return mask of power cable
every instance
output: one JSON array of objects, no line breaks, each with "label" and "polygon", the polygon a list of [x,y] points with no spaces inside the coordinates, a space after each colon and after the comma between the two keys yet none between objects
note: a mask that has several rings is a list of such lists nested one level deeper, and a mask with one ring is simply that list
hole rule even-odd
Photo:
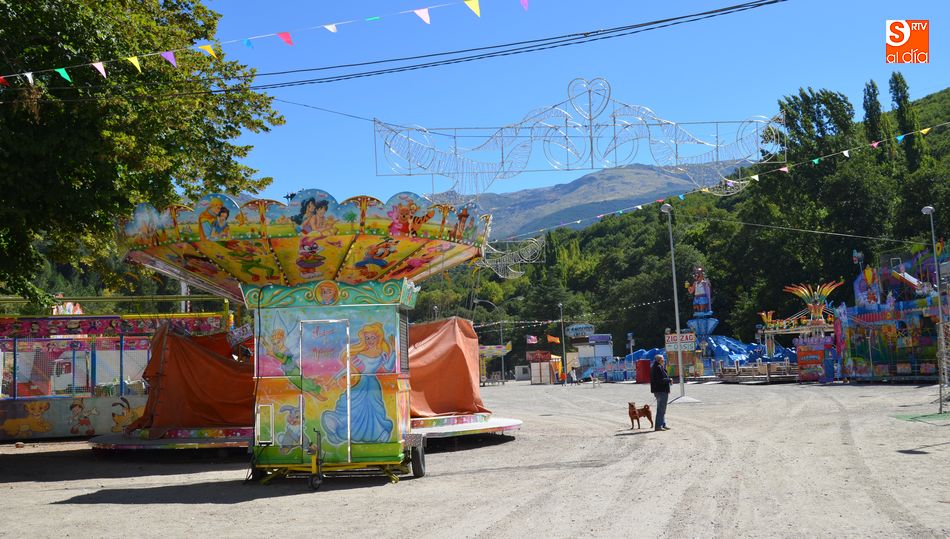
[{"label": "power cable", "polygon": [[914,241],[883,237],[867,236],[861,235],[801,228],[745,222],[741,221],[698,216],[691,216],[686,214],[682,214],[681,219],[690,220],[699,220],[720,222],[738,224],[745,226],[765,228],[796,232],[860,239],[864,239],[887,242],[902,243],[916,245],[930,245],[926,242]]},{"label": "power cable", "polygon": [[[258,76],[341,69],[347,67],[359,67],[417,59],[496,49],[505,49],[487,53],[383,69],[266,84],[243,86],[235,86],[186,92],[177,92],[161,94],[150,94],[126,97],[140,99],[149,98],[193,96],[194,95],[226,93],[241,90],[263,90],[284,88],[305,85],[331,83],[359,78],[370,77],[499,57],[535,52],[572,45],[584,44],[707,19],[758,8],[788,0],[756,0],[719,9],[613,28],[489,46],[428,54],[400,59],[390,59],[277,72],[272,72]],[[105,99],[114,96],[92,96],[86,98],[64,99],[33,99],[40,102],[81,102]],[[67,86],[48,89],[53,90],[73,90],[102,88],[104,86],[88,87]]]}]

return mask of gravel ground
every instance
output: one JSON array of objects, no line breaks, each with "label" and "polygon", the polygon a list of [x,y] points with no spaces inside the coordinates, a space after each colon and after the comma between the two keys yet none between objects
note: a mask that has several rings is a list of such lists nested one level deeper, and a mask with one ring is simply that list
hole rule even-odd
[{"label": "gravel ground", "polygon": [[950,537],[950,414],[936,417],[936,386],[878,385],[836,386],[688,384],[687,393],[703,402],[670,404],[667,432],[630,429],[625,402],[653,403],[647,387],[620,383],[571,387],[531,386],[521,382],[482,389],[485,402],[497,415],[525,420],[516,436],[485,435],[458,440],[431,442],[427,454],[427,477],[391,483],[379,477],[329,478],[317,493],[309,490],[304,479],[281,479],[267,485],[245,484],[246,462],[243,454],[179,452],[96,457],[84,442],[29,443],[23,448],[0,444],[0,485],[4,515],[0,536],[56,537],[149,536],[215,536],[519,537],[529,532],[544,537],[877,536],[900,537]]}]

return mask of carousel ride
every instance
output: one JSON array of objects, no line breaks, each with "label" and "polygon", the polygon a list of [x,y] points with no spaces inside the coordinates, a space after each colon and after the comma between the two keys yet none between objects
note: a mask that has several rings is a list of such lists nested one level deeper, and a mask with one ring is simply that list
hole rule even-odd
[{"label": "carousel ride", "polygon": [[302,190],[289,198],[287,205],[270,199],[240,202],[220,193],[203,197],[193,208],[176,205],[160,210],[148,205],[139,205],[125,228],[131,260],[219,295],[242,302],[255,313],[253,476],[266,480],[276,476],[305,475],[316,489],[326,473],[374,470],[397,480],[397,473],[424,474],[423,436],[411,431],[409,405],[408,310],[414,306],[419,288],[414,283],[482,255],[492,219],[474,204],[434,204],[412,193],[399,193],[386,202],[364,195],[338,202],[323,190]]}]

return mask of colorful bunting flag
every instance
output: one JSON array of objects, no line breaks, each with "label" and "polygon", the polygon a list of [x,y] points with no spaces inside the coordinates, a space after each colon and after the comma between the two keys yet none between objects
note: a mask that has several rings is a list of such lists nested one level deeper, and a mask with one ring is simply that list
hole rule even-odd
[{"label": "colorful bunting flag", "polygon": [[[157,51],[144,54],[144,56],[160,55],[170,63],[177,68],[177,60],[174,54],[175,50],[169,51]],[[431,24],[430,11],[431,7],[410,10],[427,24]],[[480,17],[480,0],[463,0],[464,4],[478,17]],[[197,48],[204,51],[213,58],[217,58],[217,54],[212,44],[196,46]],[[123,58],[135,66],[136,70],[141,74],[142,70],[138,55]],[[276,35],[288,45],[293,45],[290,32],[279,32],[271,35]],[[234,42],[242,42],[247,48],[254,49],[252,40],[267,36],[255,36],[233,41]],[[92,62],[84,65],[91,65],[96,68],[104,78],[108,78],[104,66],[104,62]],[[25,78],[33,84],[32,72],[16,73],[6,76],[20,76]],[[328,31],[335,34],[338,30],[338,23],[321,25]],[[529,0],[520,0],[520,4],[524,11],[529,11]],[[381,20],[382,16],[365,17],[364,21],[371,22]],[[443,7],[451,4],[441,4],[433,7]],[[71,81],[67,75],[59,74]],[[401,13],[408,13],[408,11],[402,11]]]},{"label": "colorful bunting flag", "polygon": [[[95,62],[91,64],[103,77],[103,78],[107,78],[106,72],[104,66],[102,62]],[[133,63],[138,67],[137,58]]]},{"label": "colorful bunting flag", "polygon": [[681,194],[677,197],[681,200],[685,200],[685,195],[683,194]]},{"label": "colorful bunting flag", "polygon": [[177,68],[177,64],[175,56],[174,51],[166,51],[159,54],[166,60],[175,67]]},{"label": "colorful bunting flag", "polygon": [[420,9],[416,9],[412,11],[427,24],[431,24],[430,20],[429,9],[427,8]]},{"label": "colorful bunting flag", "polygon": [[57,68],[53,70],[55,71],[63,78],[67,81],[71,83],[71,79],[67,73],[65,68]]},{"label": "colorful bunting flag", "polygon": [[556,344],[560,344],[560,338],[549,335],[546,335],[547,342],[550,343]]},{"label": "colorful bunting flag", "polygon": [[10,84],[4,77],[0,76],[0,85],[7,86],[7,87],[11,86]]},{"label": "colorful bunting flag", "polygon": [[735,182],[734,182],[730,180],[726,180],[725,182],[728,187],[731,187],[735,185]]},{"label": "colorful bunting flag", "polygon": [[201,45],[197,47],[207,52],[211,57],[217,58],[216,54],[212,46],[210,45]]},{"label": "colorful bunting flag", "polygon": [[476,16],[480,17],[480,9],[479,0],[464,0],[464,2],[476,15]]},{"label": "colorful bunting flag", "polygon": [[754,175],[749,178],[753,181],[758,181],[759,179],[759,175]]},{"label": "colorful bunting flag", "polygon": [[782,172],[789,173],[789,168],[790,167],[787,166],[777,169]]},{"label": "colorful bunting flag", "polygon": [[820,160],[820,158],[816,158],[811,161],[811,162],[816,165],[819,164]]},{"label": "colorful bunting flag", "polygon": [[919,132],[923,135],[927,135],[930,131],[933,128],[928,127],[928,128],[921,129]]},{"label": "colorful bunting flag", "polygon": [[850,158],[850,152],[849,150],[845,150],[842,153],[846,158]]},{"label": "colorful bunting flag", "polygon": [[896,140],[899,144],[900,143],[902,142],[906,135],[901,134],[903,135],[897,135]]},{"label": "colorful bunting flag", "polygon": [[876,149],[880,143],[882,141],[875,141],[870,144],[871,147]]},{"label": "colorful bunting flag", "polygon": [[639,205],[635,206],[636,211],[637,210],[641,210],[642,209],[642,205]]},{"label": "colorful bunting flag", "polygon": [[531,335],[526,335],[526,343],[529,344],[537,344],[539,339],[535,336]]}]

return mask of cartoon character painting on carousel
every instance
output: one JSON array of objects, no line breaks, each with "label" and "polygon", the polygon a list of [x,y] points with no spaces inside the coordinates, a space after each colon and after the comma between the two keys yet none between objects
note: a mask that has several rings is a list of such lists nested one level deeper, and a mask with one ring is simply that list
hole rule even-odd
[{"label": "cartoon character painting on carousel", "polygon": [[[395,347],[391,337],[387,341],[382,323],[369,323],[358,331],[359,341],[350,348],[351,362],[351,381],[356,380],[351,388],[349,398],[350,407],[349,414],[350,438],[351,442],[380,443],[389,441],[392,435],[393,423],[388,417],[382,395],[382,388],[375,375],[379,373],[388,373],[394,371],[396,358]],[[347,397],[345,391],[339,398],[334,409],[323,411],[322,421],[328,440],[331,444],[338,445],[347,442]],[[333,377],[340,384],[346,384],[346,366]],[[347,361],[345,355],[341,361]]]},{"label": "cartoon character painting on carousel", "polygon": [[286,344],[287,333],[283,328],[274,328],[269,337],[261,338],[261,344],[265,352],[262,356],[262,363],[259,367],[259,376],[273,376],[278,374],[271,369],[276,360],[281,375],[288,377],[291,382],[302,390],[313,394],[317,400],[324,401],[328,398],[324,395],[323,387],[315,382],[312,378],[300,376],[301,372],[299,363]]},{"label": "cartoon character painting on carousel", "polygon": [[311,197],[303,201],[299,214],[291,217],[291,219],[297,226],[300,233],[307,235],[313,234],[320,238],[334,233],[334,229],[335,219],[327,215],[329,204],[328,200],[321,200],[317,202],[315,198]]},{"label": "cartoon character painting on carousel", "polygon": [[392,219],[388,229],[390,236],[417,236],[423,224],[429,221],[435,215],[435,209],[431,208],[427,213],[419,216],[415,216],[415,212],[419,209],[417,204],[411,200],[410,202],[395,205],[386,215]]},{"label": "cartoon character painting on carousel", "polygon": [[241,272],[249,276],[251,281],[255,283],[262,281],[267,282],[275,282],[280,280],[275,269],[262,263],[262,257],[258,254],[264,251],[264,244],[260,242],[246,243],[233,240],[229,240],[224,242],[223,246],[230,251],[229,255],[231,259],[239,265]]},{"label": "cartoon character painting on carousel", "polygon": [[338,301],[340,293],[338,284],[333,281],[323,281],[316,286],[316,295],[320,304],[325,305],[333,305]]},{"label": "cartoon character painting on carousel", "polygon": [[301,235],[298,247],[298,255],[296,263],[302,279],[312,279],[318,274],[318,270],[326,262],[326,257],[320,254],[324,249],[318,240],[333,234],[336,220],[326,214],[330,203],[326,200],[317,201],[313,196],[303,201],[299,213],[291,217]]},{"label": "cartoon character painting on carousel", "polygon": [[230,230],[227,222],[230,214],[230,210],[224,206],[223,202],[219,197],[214,197],[209,200],[208,207],[198,216],[199,233],[202,240],[221,240],[230,238]]},{"label": "cartoon character painting on carousel", "polygon": [[[389,264],[387,258],[398,251],[398,242],[388,237],[381,241],[370,246],[365,250],[363,259],[353,264],[365,278],[371,279],[377,277]],[[378,266],[378,270],[374,270],[368,267],[372,265]]]}]

